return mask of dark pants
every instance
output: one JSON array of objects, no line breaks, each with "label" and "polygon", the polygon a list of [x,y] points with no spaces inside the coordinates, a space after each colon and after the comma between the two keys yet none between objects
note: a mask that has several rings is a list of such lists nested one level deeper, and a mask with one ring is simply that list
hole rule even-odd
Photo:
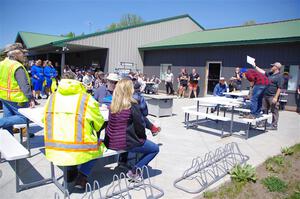
[{"label": "dark pants", "polygon": [[174,94],[173,86],[172,82],[166,82],[166,93],[169,94]]},{"label": "dark pants", "polygon": [[272,126],[277,127],[279,116],[279,102],[273,103],[272,102],[274,96],[264,96],[263,101],[263,110],[265,114],[268,113],[268,110],[271,110],[272,116]]},{"label": "dark pants", "polygon": [[250,112],[252,115],[257,117],[260,114],[262,105],[263,96],[265,88],[265,86],[263,85],[254,85],[253,89],[253,93],[252,96],[250,100],[251,101],[250,108]]}]

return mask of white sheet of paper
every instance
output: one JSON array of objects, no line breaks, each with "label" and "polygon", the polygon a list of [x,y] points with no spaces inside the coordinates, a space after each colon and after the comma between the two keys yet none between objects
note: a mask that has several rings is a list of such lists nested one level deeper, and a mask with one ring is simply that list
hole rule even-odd
[{"label": "white sheet of paper", "polygon": [[249,56],[247,56],[247,63],[251,64],[253,67],[255,64],[255,58],[253,58]]}]

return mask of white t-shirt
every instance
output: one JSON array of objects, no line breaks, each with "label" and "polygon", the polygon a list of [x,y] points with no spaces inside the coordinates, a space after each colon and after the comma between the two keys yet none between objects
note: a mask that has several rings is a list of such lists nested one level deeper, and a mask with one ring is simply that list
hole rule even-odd
[{"label": "white t-shirt", "polygon": [[166,73],[165,77],[165,81],[168,82],[173,82],[173,77],[174,79],[173,73]]}]

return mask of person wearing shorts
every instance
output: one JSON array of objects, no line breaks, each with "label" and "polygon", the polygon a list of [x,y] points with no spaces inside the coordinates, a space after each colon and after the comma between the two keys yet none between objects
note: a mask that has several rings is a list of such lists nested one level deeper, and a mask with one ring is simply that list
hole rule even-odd
[{"label": "person wearing shorts", "polygon": [[177,80],[178,80],[179,85],[178,92],[178,97],[183,97],[184,99],[185,93],[186,89],[187,91],[188,83],[188,75],[185,68],[182,68]]},{"label": "person wearing shorts", "polygon": [[200,79],[200,77],[198,73],[197,74],[195,67],[194,69],[193,67],[192,72],[189,76],[189,98],[191,98],[192,91],[194,95],[194,97],[197,97],[197,92],[198,82]]}]

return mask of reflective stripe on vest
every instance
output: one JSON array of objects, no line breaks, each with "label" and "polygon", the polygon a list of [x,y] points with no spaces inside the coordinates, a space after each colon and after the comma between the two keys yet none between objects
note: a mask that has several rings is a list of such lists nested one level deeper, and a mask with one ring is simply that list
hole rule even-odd
[{"label": "reflective stripe on vest", "polygon": [[53,140],[53,130],[54,114],[55,98],[56,94],[54,94],[50,96],[50,97],[45,117],[45,126],[47,134],[45,140],[45,147],[57,150],[73,151],[77,151],[98,150],[99,146],[102,143],[94,142],[84,142],[84,138],[83,134],[84,130],[84,125],[87,105],[89,98],[90,97],[86,94],[80,94],[77,104],[76,110],[76,114],[74,124],[75,125],[74,142],[67,142],[55,140]]}]

